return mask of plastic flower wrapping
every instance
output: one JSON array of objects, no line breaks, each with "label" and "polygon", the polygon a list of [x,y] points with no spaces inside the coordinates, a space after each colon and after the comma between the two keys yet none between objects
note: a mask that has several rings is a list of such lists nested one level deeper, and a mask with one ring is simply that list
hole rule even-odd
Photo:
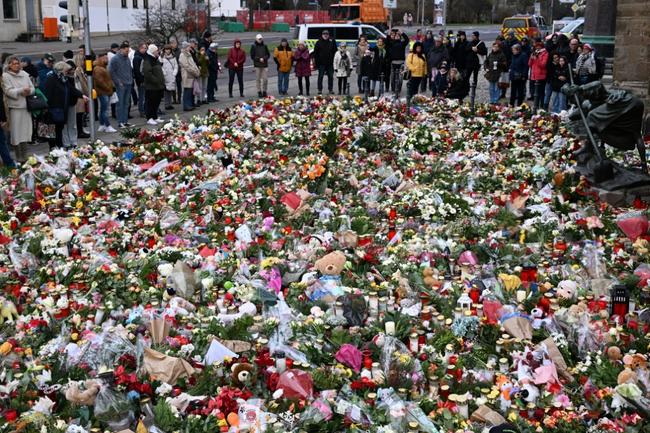
[{"label": "plastic flower wrapping", "polygon": [[623,207],[611,206],[575,173],[572,152],[581,146],[557,116],[535,115],[527,109],[480,107],[474,112],[453,102],[417,99],[411,108],[362,99],[299,98],[245,103],[186,122],[171,121],[158,130],[129,134],[122,143],[94,145],[32,158],[21,171],[0,179],[0,411],[2,432],[340,432],[424,432],[431,433],[501,431],[532,432],[647,432],[650,401],[648,358],[650,313],[648,205],[639,198]]}]

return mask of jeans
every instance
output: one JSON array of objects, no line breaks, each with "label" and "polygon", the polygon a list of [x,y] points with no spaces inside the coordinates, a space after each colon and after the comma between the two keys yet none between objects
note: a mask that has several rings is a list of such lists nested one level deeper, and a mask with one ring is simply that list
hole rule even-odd
[{"label": "jeans", "polygon": [[391,91],[396,92],[397,94],[401,93],[402,83],[403,79],[401,74],[403,63],[391,63],[391,72],[390,76],[391,80]]},{"label": "jeans", "polygon": [[194,101],[193,88],[189,87],[191,88],[184,88],[182,97],[183,101],[183,109],[185,110],[189,110],[193,108],[194,106]]},{"label": "jeans", "polygon": [[237,76],[240,94],[240,96],[244,96],[243,89],[243,70],[241,69],[233,70],[235,69],[229,69],[229,95],[232,95],[234,79],[236,75]]},{"label": "jeans", "polygon": [[548,111],[552,90],[549,78],[546,82],[544,94],[544,103],[543,108]]},{"label": "jeans", "polygon": [[256,85],[258,93],[263,92],[263,93],[267,92],[268,76],[268,67],[255,67],[256,73]]},{"label": "jeans", "polygon": [[67,120],[63,127],[62,134],[62,143],[64,147],[73,147],[77,145],[78,135],[77,136],[77,129],[76,106],[72,105],[74,106],[68,107],[68,111]]},{"label": "jeans", "polygon": [[334,75],[333,65],[325,66],[321,64],[318,68],[318,75],[317,84],[318,92],[321,93],[323,88],[323,76],[326,74],[328,78],[328,89],[330,93],[333,92],[333,73]]},{"label": "jeans", "polygon": [[526,79],[514,80],[514,78],[511,82],[510,105],[514,107],[516,105],[518,106],[522,104],[526,96]]},{"label": "jeans", "polygon": [[298,81],[299,93],[301,95],[303,95],[303,79],[304,79],[306,94],[307,95],[311,94],[310,93],[310,80],[309,76],[304,76],[306,77],[298,77]]},{"label": "jeans", "polygon": [[128,123],[129,106],[131,94],[132,85],[130,83],[129,85],[117,86],[116,91],[118,97],[118,101],[116,105],[116,109],[117,119],[119,124],[124,124]]},{"label": "jeans", "polygon": [[498,82],[489,82],[489,86],[490,102],[491,104],[495,104],[499,101],[501,94],[501,90],[498,86]]},{"label": "jeans", "polygon": [[278,90],[280,94],[284,94],[287,93],[289,84],[289,80],[290,72],[282,72],[278,71]]},{"label": "jeans", "polygon": [[5,166],[11,168],[15,167],[15,163],[11,157],[7,144],[6,137],[3,129],[0,127],[0,158]]},{"label": "jeans", "polygon": [[137,101],[138,105],[138,109],[139,113],[145,113],[146,109],[145,101],[146,99],[146,92],[144,84],[141,84],[137,85],[137,91],[138,97]]},{"label": "jeans", "polygon": [[415,95],[419,93],[419,88],[420,90],[421,83],[424,78],[425,77],[411,77],[408,83],[408,87],[407,92],[408,92],[407,99],[409,100]]},{"label": "jeans", "polygon": [[176,90],[165,90],[164,93],[164,98],[165,108],[166,108],[172,105],[172,101],[176,98],[175,94]]},{"label": "jeans", "polygon": [[535,110],[543,108],[544,97],[544,93],[546,85],[545,80],[534,80],[534,90],[535,88],[534,97],[534,108]]},{"label": "jeans", "polygon": [[163,94],[164,90],[146,90],[145,93],[146,104],[145,105],[146,119],[158,119],[158,110]]},{"label": "jeans", "polygon": [[338,93],[339,95],[348,94],[347,89],[347,83],[348,77],[338,77]]},{"label": "jeans", "polygon": [[208,76],[207,91],[207,100],[212,102],[215,98],[215,93],[217,90],[217,73],[213,73]]},{"label": "jeans", "polygon": [[558,113],[566,109],[567,107],[566,95],[565,95],[560,91],[553,91],[551,95],[552,105],[552,113]]},{"label": "jeans", "polygon": [[207,89],[209,78],[210,77],[201,77],[199,81],[201,90],[199,100],[201,102],[206,102],[207,98]]},{"label": "jeans", "polygon": [[106,127],[110,126],[110,122],[108,116],[108,112],[110,105],[109,100],[110,102],[110,97],[106,95],[101,95],[103,96],[98,96],[99,104],[99,121],[100,125]]}]

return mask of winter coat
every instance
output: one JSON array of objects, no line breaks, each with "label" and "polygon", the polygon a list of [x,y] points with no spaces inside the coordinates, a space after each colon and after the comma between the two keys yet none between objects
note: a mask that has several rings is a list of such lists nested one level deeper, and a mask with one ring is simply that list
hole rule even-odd
[{"label": "winter coat", "polygon": [[425,57],[428,57],[429,52],[432,50],[435,45],[435,41],[433,37],[430,38],[426,37],[425,38],[423,42],[423,52],[425,55]]},{"label": "winter coat", "polygon": [[386,38],[386,47],[390,61],[404,61],[406,57],[406,49],[409,45],[409,37],[402,33],[400,40],[396,40],[391,38]]},{"label": "winter coat", "polygon": [[176,78],[178,71],[178,62],[176,58],[172,55],[168,56],[164,56],[162,59],[162,66],[165,83],[165,89],[169,91],[176,91]]},{"label": "winter coat", "polygon": [[262,43],[254,42],[250,50],[250,55],[255,67],[268,67],[268,61],[270,57],[270,53],[266,44]]},{"label": "winter coat", "polygon": [[518,80],[527,80],[529,68],[528,67],[528,58],[526,54],[521,51],[518,55],[513,55],[510,67],[509,77],[511,81]]},{"label": "winter coat", "polygon": [[181,70],[182,80],[182,88],[193,88],[194,80],[200,77],[200,72],[198,67],[194,61],[191,54],[188,50],[184,50],[179,57],[179,66]]},{"label": "winter coat", "polygon": [[406,66],[411,73],[411,76],[416,78],[419,77],[423,77],[427,75],[427,63],[423,55],[421,57],[414,53],[409,53],[406,59]]},{"label": "winter coat", "polygon": [[128,56],[125,56],[121,53],[114,55],[109,62],[108,70],[116,87],[120,87],[133,84],[133,68],[129,59]]},{"label": "winter coat", "polygon": [[148,54],[141,54],[138,50],[134,54],[132,63],[133,67],[133,72],[136,85],[139,86],[143,84],[145,80],[143,71],[143,67],[142,63]]},{"label": "winter coat", "polygon": [[453,57],[454,66],[460,71],[466,69],[467,59],[467,50],[470,43],[466,40],[461,40],[459,39],[456,43],[453,49],[453,53],[452,57]]},{"label": "winter coat", "polygon": [[335,54],[333,63],[336,76],[340,78],[344,77],[348,77],[351,75],[352,65],[352,59],[350,54],[347,49],[344,50],[340,49]]},{"label": "winter coat", "polygon": [[100,58],[94,62],[93,75],[93,82],[95,90],[98,96],[111,96],[114,92],[114,85],[109,73],[106,67],[108,62],[105,58]]},{"label": "winter coat", "polygon": [[218,55],[216,51],[214,51],[208,50],[207,53],[208,57],[209,65],[208,64],[209,75],[212,76],[216,77],[218,74],[220,66],[218,59]]},{"label": "winter coat", "polygon": [[[246,53],[240,48],[235,48],[234,46],[229,50],[227,60],[228,68],[235,71],[239,70],[243,70],[244,64],[246,60]],[[236,38],[235,44],[240,41]],[[235,63],[237,65],[235,68]]]},{"label": "winter coat", "polygon": [[43,92],[45,87],[45,83],[47,80],[47,75],[54,70],[50,67],[48,67],[44,64],[43,60],[36,64],[37,70],[38,81],[37,81],[39,89]]},{"label": "winter coat", "polygon": [[311,62],[309,50],[306,46],[303,50],[297,48],[293,54],[293,58],[295,62],[295,73],[297,77],[309,77],[311,74]]},{"label": "winter coat", "polygon": [[209,60],[207,54],[205,55],[199,54],[198,57],[198,65],[200,72],[200,77],[203,78],[207,78],[209,74]]},{"label": "winter coat", "polygon": [[508,64],[507,59],[505,55],[501,50],[497,52],[491,51],[488,55],[484,64],[485,71],[485,78],[490,82],[498,82],[502,72],[508,72]]},{"label": "winter coat", "polygon": [[429,52],[427,56],[427,61],[429,69],[433,69],[434,68],[438,69],[443,61],[449,61],[449,54],[447,48],[443,45],[437,47],[434,46],[430,48]]},{"label": "winter coat", "polygon": [[361,61],[363,57],[368,50],[369,49],[369,45],[367,42],[363,44],[362,43],[358,43],[354,51],[354,58],[356,62],[356,72],[359,76],[361,73]]},{"label": "winter coat", "polygon": [[530,68],[531,76],[531,80],[545,80],[547,76],[547,70],[548,52],[544,49],[539,50],[535,50],[528,60],[528,64]]},{"label": "winter coat", "polygon": [[[570,82],[569,73],[569,66],[570,65],[566,64],[563,66],[558,65],[554,65],[553,69],[553,73],[551,79],[551,87],[553,92],[559,92],[564,85]],[[564,77],[564,80],[561,80],[560,77]]]},{"label": "winter coat", "polygon": [[453,81],[449,81],[449,86],[447,90],[446,97],[452,99],[462,99],[466,97],[469,93],[469,89],[466,81],[459,77],[458,79]]},{"label": "winter coat", "polygon": [[69,77],[62,77],[60,74],[54,73],[49,75],[45,85],[45,90],[44,94],[48,102],[48,109],[62,109],[64,118],[63,123],[67,121],[69,107],[76,105],[78,99],[84,95],[74,86],[74,80]]},{"label": "winter coat", "polygon": [[9,109],[26,109],[26,99],[22,92],[25,87],[29,87],[31,90],[30,95],[33,95],[35,90],[34,86],[28,74],[22,70],[15,74],[7,69],[2,75],[2,85],[7,107]]},{"label": "winter coat", "polygon": [[577,57],[575,69],[576,69],[576,75],[581,76],[587,76],[596,74],[596,61],[593,52],[586,53],[584,52]]},{"label": "winter coat", "polygon": [[165,78],[162,65],[159,60],[159,59],[148,54],[147,53],[143,60],[143,75],[144,81],[143,83],[146,90],[160,91],[165,89]]},{"label": "winter coat", "polygon": [[293,62],[293,54],[289,46],[283,49],[279,46],[274,49],[274,60],[278,68],[278,72],[286,73],[290,72]]},{"label": "winter coat", "polygon": [[[479,41],[473,41],[469,43],[466,49],[466,69],[470,69],[473,70],[481,67],[479,56],[486,56],[488,53],[486,45],[483,41],[477,40]],[[472,50],[473,46],[477,48],[477,53]]]},{"label": "winter coat", "polygon": [[438,73],[434,79],[433,81],[435,86],[436,94],[432,96],[443,96],[447,92],[448,86],[447,73],[443,74],[442,73]]},{"label": "winter coat", "polygon": [[331,67],[333,64],[335,55],[337,51],[336,42],[332,39],[327,40],[320,38],[316,43],[314,47],[313,55],[316,67]]},{"label": "winter coat", "polygon": [[369,76],[371,80],[375,81],[380,80],[382,72],[384,76],[384,80],[389,78],[391,65],[386,49],[383,50],[378,47],[373,48],[374,52],[371,68]]},{"label": "winter coat", "polygon": [[376,48],[371,48],[369,47],[359,61],[358,66],[358,74],[362,77],[370,77],[372,73],[372,69],[374,58],[377,52]]}]

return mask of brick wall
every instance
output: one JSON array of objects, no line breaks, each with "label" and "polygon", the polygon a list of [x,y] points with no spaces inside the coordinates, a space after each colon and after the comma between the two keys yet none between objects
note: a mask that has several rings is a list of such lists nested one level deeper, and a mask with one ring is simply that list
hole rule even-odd
[{"label": "brick wall", "polygon": [[646,105],[646,111],[650,111],[650,0],[618,0],[617,10],[614,69],[614,80],[624,87],[635,91],[644,97]]}]

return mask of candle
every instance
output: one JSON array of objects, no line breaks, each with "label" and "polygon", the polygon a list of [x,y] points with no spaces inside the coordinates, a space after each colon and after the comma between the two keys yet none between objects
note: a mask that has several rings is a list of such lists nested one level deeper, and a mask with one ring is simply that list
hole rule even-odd
[{"label": "candle", "polygon": [[516,295],[517,302],[521,303],[525,301],[526,297],[527,294],[525,290],[517,290]]},{"label": "candle", "polygon": [[417,353],[419,350],[419,341],[418,334],[416,333],[411,333],[409,337],[409,348],[413,353]]},{"label": "candle", "polygon": [[284,352],[277,352],[275,353],[276,361],[276,369],[280,374],[284,372],[286,370],[287,366],[286,360]]},{"label": "candle", "polygon": [[391,335],[391,336],[395,334],[395,322],[391,321],[387,321],[386,323],[385,321],[385,332],[387,335]]}]

